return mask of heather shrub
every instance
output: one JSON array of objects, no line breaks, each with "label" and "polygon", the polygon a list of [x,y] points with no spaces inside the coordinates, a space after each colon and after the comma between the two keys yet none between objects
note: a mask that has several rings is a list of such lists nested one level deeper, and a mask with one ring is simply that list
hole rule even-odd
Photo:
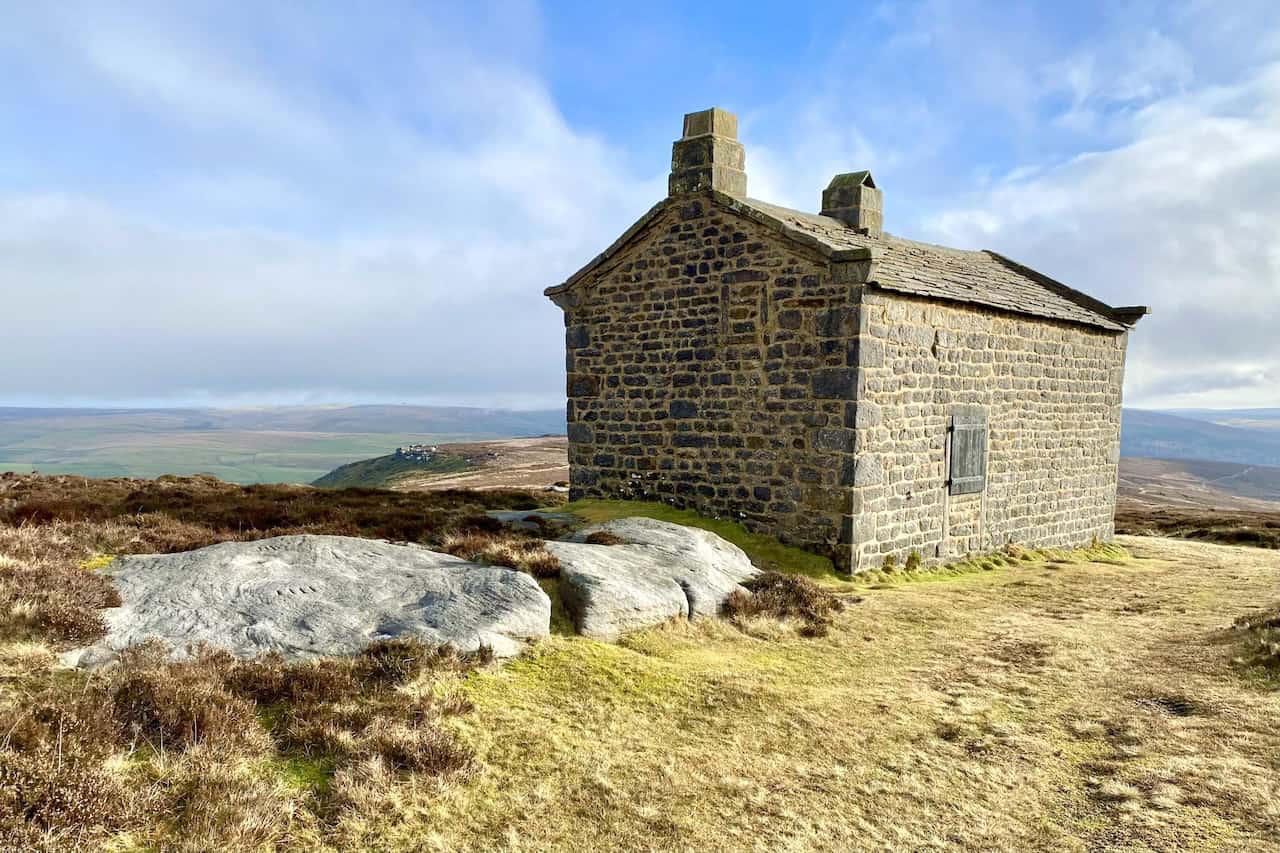
[{"label": "heather shrub", "polygon": [[458,744],[452,736],[435,726],[429,725],[411,725],[378,717],[360,734],[359,753],[364,757],[378,756],[389,769],[442,776],[464,773],[471,769],[473,758],[471,752]]},{"label": "heather shrub", "polygon": [[147,818],[155,806],[153,791],[133,787],[117,773],[105,770],[100,763],[64,755],[48,747],[31,752],[0,750],[0,847],[7,850],[59,849],[68,850],[97,849],[91,840],[135,824]]},{"label": "heather shrub", "polygon": [[225,674],[223,683],[234,694],[262,705],[272,705],[283,702],[294,703],[309,703],[340,700],[354,694],[358,688],[350,663],[343,659],[329,658],[289,663],[278,653],[273,652],[248,660],[235,662]]},{"label": "heather shrub", "polygon": [[753,617],[768,617],[783,620],[795,620],[801,623],[800,633],[805,636],[824,636],[828,631],[833,614],[844,608],[839,599],[807,577],[776,572],[764,572],[743,583],[748,592],[736,591],[729,596],[724,607],[726,618],[739,623]]},{"label": "heather shrub", "polygon": [[260,749],[267,743],[252,703],[227,691],[224,686],[223,674],[230,665],[230,655],[200,649],[190,661],[163,661],[166,651],[160,644],[148,643],[125,651],[121,656],[120,665],[110,676],[109,692],[112,712],[135,738],[147,741],[155,748],[188,747],[199,744],[230,750]]},{"label": "heather shrub", "polygon": [[1247,652],[1243,659],[1246,663],[1261,666],[1280,675],[1280,604],[1237,618],[1234,623],[1234,631],[1246,641]]},{"label": "heather shrub", "polygon": [[526,572],[538,578],[558,577],[560,568],[559,563],[555,556],[546,550],[544,541],[538,538],[509,530],[499,533],[490,533],[477,530],[468,530],[461,533],[448,535],[443,541],[442,548],[445,552],[467,560],[492,565],[504,566]]}]

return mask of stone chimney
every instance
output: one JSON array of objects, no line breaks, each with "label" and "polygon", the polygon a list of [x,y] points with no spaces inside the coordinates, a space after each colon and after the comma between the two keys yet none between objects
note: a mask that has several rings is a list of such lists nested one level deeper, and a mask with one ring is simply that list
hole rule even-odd
[{"label": "stone chimney", "polygon": [[673,196],[708,189],[715,189],[733,196],[744,197],[746,193],[745,155],[743,146],[737,140],[737,120],[735,115],[717,107],[684,115],[682,138],[673,143],[672,158],[672,169],[669,179],[669,194]]},{"label": "stone chimney", "polygon": [[882,193],[876,186],[870,172],[866,170],[836,175],[822,195],[822,215],[838,219],[851,228],[872,237],[882,237]]}]

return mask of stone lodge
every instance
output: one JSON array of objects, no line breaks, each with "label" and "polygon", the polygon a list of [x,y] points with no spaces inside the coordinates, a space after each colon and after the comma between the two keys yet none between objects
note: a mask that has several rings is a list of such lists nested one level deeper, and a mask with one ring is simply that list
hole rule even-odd
[{"label": "stone lodge", "polygon": [[1031,546],[1073,546],[1112,536],[1127,333],[1147,309],[1111,307],[994,252],[957,250],[902,239],[882,232],[882,192],[868,171],[836,175],[821,195],[821,213],[805,213],[749,198],[735,115],[715,109],[685,115],[683,137],[674,143],[668,194],[607,249],[547,295],[565,312],[571,496],[654,500],[740,521],[749,528],[828,555],[847,572],[878,568],[888,556],[902,564],[914,550],[926,564],[1015,543]]}]

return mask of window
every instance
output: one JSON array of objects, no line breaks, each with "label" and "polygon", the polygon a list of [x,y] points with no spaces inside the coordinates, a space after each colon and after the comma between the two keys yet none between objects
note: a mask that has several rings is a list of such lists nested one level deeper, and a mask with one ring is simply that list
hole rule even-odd
[{"label": "window", "polygon": [[985,487],[987,444],[987,420],[985,412],[972,409],[954,411],[950,428],[948,485],[950,495],[981,493]]}]

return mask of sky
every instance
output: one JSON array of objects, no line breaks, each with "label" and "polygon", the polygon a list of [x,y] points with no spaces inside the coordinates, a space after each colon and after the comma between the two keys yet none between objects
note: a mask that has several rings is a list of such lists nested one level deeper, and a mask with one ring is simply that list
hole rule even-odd
[{"label": "sky", "polygon": [[1280,2],[1018,3],[937,0],[897,3],[427,3],[223,2],[0,4],[0,405],[244,405],[383,402],[549,408],[563,404],[563,320],[541,291],[566,279],[665,195],[671,148],[684,113],[716,105],[738,114],[751,196],[814,212],[832,174],[869,167],[884,193],[885,229],[909,238],[998,251],[1112,304],[1153,307],[1130,337],[1125,404],[1154,408],[1280,406]]}]

